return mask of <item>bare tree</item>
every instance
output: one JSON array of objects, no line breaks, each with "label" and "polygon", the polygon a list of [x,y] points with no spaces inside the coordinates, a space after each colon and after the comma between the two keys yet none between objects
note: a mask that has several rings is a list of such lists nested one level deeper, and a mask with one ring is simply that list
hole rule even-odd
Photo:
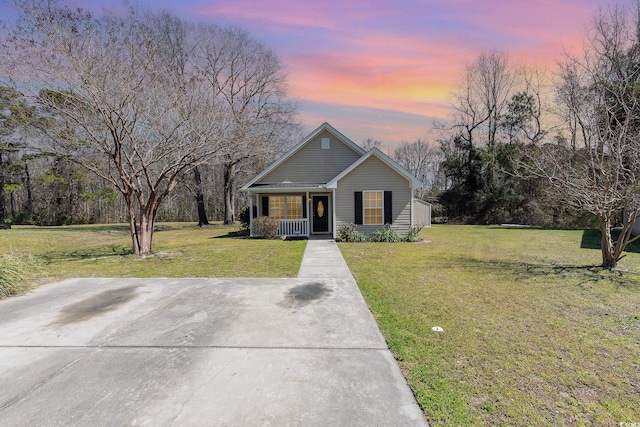
[{"label": "bare tree", "polygon": [[[472,62],[465,64],[463,77],[454,95],[452,106],[454,111],[452,118],[453,126],[449,129],[462,138],[470,145],[479,144],[491,147],[495,144],[501,118],[507,107],[509,99],[516,84],[516,74],[509,62],[508,54],[499,52],[483,52]],[[440,129],[446,129],[444,125],[439,125]]]},{"label": "bare tree", "polygon": [[218,128],[218,136],[233,148],[215,159],[224,170],[224,224],[233,224],[235,220],[238,179],[248,166],[261,159],[270,159],[287,148],[291,141],[291,135],[298,132],[294,120],[296,105],[287,98],[285,68],[279,57],[271,50],[242,30],[235,28],[223,28],[201,25],[197,32],[196,67],[207,83],[208,90],[214,103],[224,114]]},{"label": "bare tree", "polygon": [[[616,267],[627,245],[639,237],[632,237],[633,224],[637,221],[640,204],[640,51],[638,10],[640,2],[636,2],[633,9],[618,5],[596,12],[593,24],[585,43],[585,53],[580,56],[567,55],[561,66],[558,88],[558,98],[565,110],[570,113],[570,130],[576,149],[566,150],[561,147],[548,145],[540,149],[540,156],[535,159],[539,174],[545,177],[566,203],[592,214],[598,219],[601,234],[602,266],[610,268]],[[624,217],[619,235],[614,241],[612,227],[623,212]]]},{"label": "bare tree", "polygon": [[512,94],[507,104],[506,109],[500,116],[499,128],[506,134],[508,143],[511,144],[517,142],[539,143],[547,135],[548,130],[544,128],[542,116],[545,108],[543,105],[543,92],[546,79],[544,74],[536,69],[529,69],[523,68],[520,74],[522,82],[516,87],[521,86],[521,89]]},{"label": "bare tree", "polygon": [[556,84],[557,114],[563,120],[565,129],[569,132],[570,147],[574,150],[580,146],[590,144],[589,137],[590,139],[589,124],[583,121],[591,114],[587,111],[591,108],[591,102],[586,95],[582,86],[582,72],[578,69],[574,69],[569,60],[561,63],[558,78]]},{"label": "bare tree", "polygon": [[15,2],[22,18],[20,24],[2,46],[1,70],[15,84],[25,88],[25,94],[48,111],[61,118],[41,128],[50,138],[51,147],[59,153],[67,155],[116,187],[124,199],[128,212],[133,254],[144,255],[151,252],[154,226],[159,206],[183,177],[199,164],[221,152],[221,140],[215,139],[210,123],[218,123],[219,115],[195,70],[187,69],[182,76],[174,70],[181,60],[156,35],[166,31],[177,31],[172,36],[179,37],[183,27],[159,26],[162,20],[156,15],[130,10],[125,15],[109,15],[98,19],[82,9],[75,9],[47,0],[23,0]]},{"label": "bare tree", "polygon": [[364,150],[368,151],[372,149],[373,148],[382,149],[383,144],[382,141],[374,139],[370,137],[363,141],[361,145]]},{"label": "bare tree", "polygon": [[444,190],[440,186],[442,175],[440,168],[442,160],[442,153],[439,147],[428,143],[422,139],[411,143],[402,143],[394,150],[394,160],[412,174],[423,182],[424,186],[417,192],[416,197],[424,199],[434,190]]}]

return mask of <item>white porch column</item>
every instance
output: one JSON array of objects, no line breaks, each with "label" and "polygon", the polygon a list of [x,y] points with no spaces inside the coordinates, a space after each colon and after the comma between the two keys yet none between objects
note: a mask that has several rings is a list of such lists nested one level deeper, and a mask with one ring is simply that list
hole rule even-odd
[{"label": "white porch column", "polygon": [[336,237],[336,189],[332,189],[332,236],[334,240]]},{"label": "white porch column", "polygon": [[253,195],[250,191],[250,197],[249,199],[250,203],[249,207],[250,211],[250,237],[253,237]]},{"label": "white porch column", "polygon": [[410,226],[412,230],[414,227],[414,188],[411,188],[411,196],[410,215]]},{"label": "white porch column", "polygon": [[310,207],[309,198],[309,191],[306,192],[305,202],[307,209],[306,208],[307,216],[307,237],[311,237],[311,221],[310,219],[312,215],[312,210],[313,206],[311,205]]}]

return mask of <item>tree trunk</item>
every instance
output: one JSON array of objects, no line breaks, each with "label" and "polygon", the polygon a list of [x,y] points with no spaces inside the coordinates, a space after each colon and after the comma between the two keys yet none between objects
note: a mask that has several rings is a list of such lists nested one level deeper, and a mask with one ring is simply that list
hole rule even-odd
[{"label": "tree trunk", "polygon": [[[12,220],[13,221],[15,221],[16,216],[15,201],[15,196],[14,192],[11,192],[9,195],[10,205],[10,209]],[[0,222],[2,221],[1,219]]]},{"label": "tree trunk", "polygon": [[5,186],[4,167],[3,156],[1,151],[0,154],[0,224],[4,223],[6,216],[5,193],[5,189],[4,191]]},{"label": "tree trunk", "polygon": [[[132,243],[132,254],[139,256],[144,256],[151,253],[154,228],[155,224],[155,219],[160,202],[156,199],[155,195],[151,195],[146,202],[139,194],[137,201],[139,217],[136,217],[136,212],[133,201],[133,197],[124,191],[123,196],[128,210],[130,231]],[[136,223],[139,218],[139,228]]]},{"label": "tree trunk", "polygon": [[224,225],[231,225],[235,224],[235,170],[236,166],[233,162],[224,164]]},{"label": "tree trunk", "polygon": [[32,205],[33,207],[32,198],[32,190],[31,185],[30,174],[28,164],[26,160],[25,161],[24,169],[25,177],[24,182],[27,193],[27,197],[25,207],[29,219],[33,218]]},{"label": "tree trunk", "polygon": [[131,195],[129,194],[124,194],[125,202],[127,206],[129,218],[130,234],[132,241],[132,253],[135,255],[140,255],[140,245],[139,238],[136,225],[136,216]]},{"label": "tree trunk", "polygon": [[600,225],[601,237],[602,265],[603,267],[608,268],[616,268],[619,257],[615,255],[613,240],[611,234],[611,220],[607,218],[602,220]]},{"label": "tree trunk", "polygon": [[143,209],[141,209],[139,238],[140,244],[140,250],[138,255],[146,255],[151,253],[154,224],[155,219],[153,214],[150,214]]},{"label": "tree trunk", "polygon": [[206,225],[210,225],[207,218],[206,207],[203,194],[202,187],[202,182],[200,173],[198,167],[194,167],[194,176],[196,195],[197,206],[198,216],[198,226],[201,227]]}]

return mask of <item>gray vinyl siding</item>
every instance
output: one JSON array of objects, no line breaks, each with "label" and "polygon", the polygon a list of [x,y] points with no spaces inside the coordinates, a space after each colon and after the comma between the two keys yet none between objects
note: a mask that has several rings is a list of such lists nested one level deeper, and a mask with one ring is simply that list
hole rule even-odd
[{"label": "gray vinyl siding", "polygon": [[[339,181],[336,191],[336,227],[339,228],[343,224],[349,222],[355,222],[354,213],[354,191],[392,191],[392,228],[401,233],[406,233],[411,228],[411,191],[409,185],[409,181],[376,157],[372,156]],[[357,231],[369,234],[384,226],[364,225],[357,225]]]},{"label": "gray vinyl siding", "polygon": [[[326,183],[335,177],[356,161],[360,155],[336,138],[328,130],[320,133],[317,137],[310,141],[298,151],[259,181],[260,184],[269,184],[293,182],[300,183]],[[323,138],[330,138],[330,149],[324,151],[321,146]]]},{"label": "gray vinyl siding", "polygon": [[414,209],[413,213],[414,217],[414,225],[417,227],[431,227],[431,204],[418,199],[414,199]]}]

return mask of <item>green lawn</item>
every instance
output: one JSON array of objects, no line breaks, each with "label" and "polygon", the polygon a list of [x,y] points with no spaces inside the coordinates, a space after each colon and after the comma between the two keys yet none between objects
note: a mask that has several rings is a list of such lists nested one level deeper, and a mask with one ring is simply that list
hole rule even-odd
[{"label": "green lawn", "polygon": [[[617,425],[621,422],[640,422],[640,253],[630,253],[620,264],[627,272],[605,271],[595,266],[601,261],[597,235],[590,232],[565,230],[513,229],[446,225],[423,230],[421,236],[431,242],[392,244],[340,244],[340,248],[407,379],[432,426],[482,425],[529,426]],[[432,332],[433,326],[441,326],[445,332]]]},{"label": "green lawn", "polygon": [[155,232],[153,247],[155,255],[143,258],[130,255],[131,243],[127,225],[98,225],[51,227],[17,226],[9,230],[0,230],[0,254],[32,254],[39,263],[40,267],[36,275],[39,281],[50,281],[58,278],[95,276],[100,277],[289,277],[297,275],[307,241],[262,240],[230,237],[237,230],[233,227],[218,226],[199,228],[193,224],[181,223],[159,224],[167,229]]}]

